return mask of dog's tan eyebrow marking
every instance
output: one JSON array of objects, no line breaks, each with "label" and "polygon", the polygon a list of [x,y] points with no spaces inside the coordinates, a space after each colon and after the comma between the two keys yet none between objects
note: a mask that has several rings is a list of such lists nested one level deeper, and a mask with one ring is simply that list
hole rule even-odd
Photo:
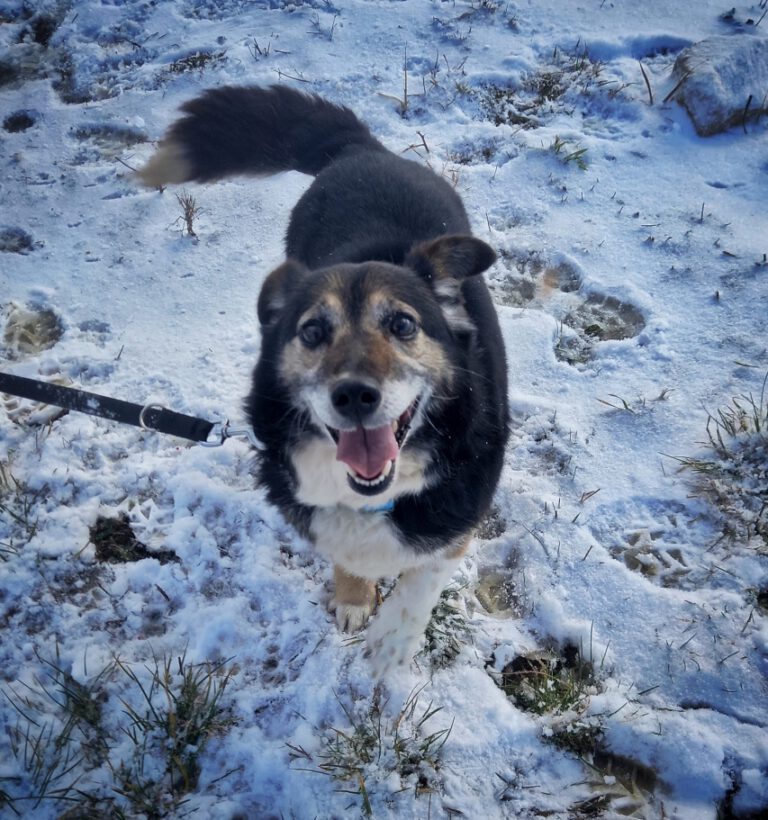
[{"label": "dog's tan eyebrow marking", "polygon": [[344,324],[344,310],[342,302],[336,293],[332,292],[324,292],[318,300],[299,317],[297,324],[299,326],[308,320],[314,318],[321,316],[333,321],[334,325]]},{"label": "dog's tan eyebrow marking", "polygon": [[420,325],[421,321],[421,317],[418,311],[411,305],[398,299],[385,290],[381,289],[372,293],[369,298],[370,312],[373,316],[377,325],[383,318],[395,312],[402,312],[411,315]]},{"label": "dog's tan eyebrow marking", "polygon": [[343,294],[345,287],[345,278],[341,272],[333,270],[326,274],[323,289],[323,294],[335,297],[338,301],[340,307],[343,300]]}]

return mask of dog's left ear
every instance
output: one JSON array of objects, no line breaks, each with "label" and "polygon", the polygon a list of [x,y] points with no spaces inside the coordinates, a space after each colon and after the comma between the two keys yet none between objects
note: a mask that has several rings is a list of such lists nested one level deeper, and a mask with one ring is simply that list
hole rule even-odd
[{"label": "dog's left ear", "polygon": [[450,324],[458,328],[471,324],[464,310],[461,292],[461,285],[464,279],[481,273],[490,267],[497,258],[494,250],[483,241],[468,235],[449,235],[415,245],[410,251],[405,260],[405,265],[413,270],[431,286]]},{"label": "dog's left ear", "polygon": [[308,272],[307,268],[295,260],[289,259],[269,274],[262,286],[257,305],[257,312],[260,323],[263,327],[270,324],[278,317],[288,302],[291,295],[297,288]]}]

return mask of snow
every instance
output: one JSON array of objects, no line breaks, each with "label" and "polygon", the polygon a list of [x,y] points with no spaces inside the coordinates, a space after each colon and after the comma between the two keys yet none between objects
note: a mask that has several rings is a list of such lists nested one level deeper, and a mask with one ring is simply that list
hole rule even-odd
[{"label": "snow", "polygon": [[[54,311],[63,334],[48,349],[22,353],[18,335],[0,336],[0,370],[64,381],[89,391],[239,424],[259,341],[254,306],[263,277],[280,261],[288,213],[310,180],[297,174],[188,188],[200,208],[195,239],[183,235],[176,190],[146,191],[134,184],[127,166],[141,166],[185,99],[220,83],[288,83],[352,107],[387,146],[455,180],[477,233],[501,253],[489,276],[507,344],[513,431],[496,503],[496,526],[476,541],[454,580],[472,635],[448,667],[433,670],[423,655],[377,689],[360,644],[339,633],[328,610],[330,569],[282,520],[253,482],[253,451],[240,439],[213,450],[73,412],[37,428],[0,416],[0,676],[1,680],[0,793],[23,799],[38,788],[18,751],[18,694],[39,704],[27,713],[59,727],[60,711],[41,691],[54,663],[81,684],[99,686],[112,766],[132,760],[124,708],[146,709],[140,689],[117,670],[97,684],[94,677],[119,657],[148,687],[155,658],[220,663],[233,671],[221,700],[232,720],[202,749],[198,785],[167,816],[340,817],[364,812],[357,786],[317,772],[330,743],[380,699],[382,722],[390,727],[415,689],[422,687],[408,730],[432,703],[427,732],[453,727],[443,747],[436,791],[415,797],[412,779],[391,769],[392,743],[364,770],[373,816],[570,817],[582,801],[608,792],[605,817],[621,808],[617,770],[592,770],[550,740],[559,716],[526,713],[496,685],[505,665],[521,654],[575,647],[594,665],[596,684],[585,709],[603,728],[606,753],[653,771],[656,780],[627,811],[639,817],[714,818],[726,804],[737,816],[768,811],[768,618],[756,595],[766,589],[766,544],[757,534],[721,540],[723,522],[670,456],[707,458],[705,422],[736,395],[759,395],[768,364],[767,147],[765,118],[706,139],[698,136],[683,107],[663,100],[676,84],[672,66],[681,50],[713,36],[765,44],[764,26],[726,23],[719,3],[515,2],[288,2],[52,0],[35,5],[57,23],[46,47],[35,42],[32,25],[11,2],[0,2],[0,78],[1,119],[23,110],[34,123],[23,131],[0,130],[0,329],[17,309]],[[147,547],[174,551],[180,562],[99,563],[89,532],[97,518],[124,515]],[[81,768],[79,786],[141,817],[112,791],[115,771],[95,760]],[[49,800],[18,804],[28,817],[58,817],[67,805]],[[3,474],[22,482],[30,507],[23,505]],[[404,54],[408,71],[408,110],[401,117]],[[737,19],[760,18],[759,4],[744,4]],[[152,753],[147,777],[163,778],[163,766]],[[652,106],[638,60],[654,90]]]},{"label": "snow", "polygon": [[764,114],[766,99],[764,89],[768,81],[768,41],[761,38],[725,37],[714,37],[702,41],[684,50],[677,59],[674,71],[681,84],[676,97],[689,113],[699,134],[705,136],[720,133],[741,123],[745,129],[748,121]]}]

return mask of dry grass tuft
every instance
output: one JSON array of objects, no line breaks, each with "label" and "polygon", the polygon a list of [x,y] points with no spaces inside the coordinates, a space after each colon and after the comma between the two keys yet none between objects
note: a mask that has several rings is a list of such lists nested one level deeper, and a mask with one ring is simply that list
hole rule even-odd
[{"label": "dry grass tuft", "polygon": [[724,536],[729,540],[750,544],[757,540],[760,551],[768,549],[768,400],[766,396],[767,374],[758,400],[751,394],[734,397],[729,405],[708,416],[706,427],[708,439],[706,443],[710,453],[700,457],[672,457],[682,465],[680,469],[692,475],[691,486],[695,495],[705,499],[718,511]]}]

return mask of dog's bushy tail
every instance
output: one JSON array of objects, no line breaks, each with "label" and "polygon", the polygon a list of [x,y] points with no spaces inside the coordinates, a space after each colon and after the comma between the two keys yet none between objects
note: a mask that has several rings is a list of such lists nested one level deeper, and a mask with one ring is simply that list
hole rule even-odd
[{"label": "dog's bushy tail", "polygon": [[318,96],[305,94],[285,86],[259,87],[225,87],[208,90],[182,107],[184,115],[173,124],[148,164],[137,173],[146,185],[158,187],[166,184],[191,181],[204,182],[238,174],[267,175],[290,169],[315,175],[346,148],[355,145],[377,150],[384,150],[361,121],[347,108],[330,103]]}]

